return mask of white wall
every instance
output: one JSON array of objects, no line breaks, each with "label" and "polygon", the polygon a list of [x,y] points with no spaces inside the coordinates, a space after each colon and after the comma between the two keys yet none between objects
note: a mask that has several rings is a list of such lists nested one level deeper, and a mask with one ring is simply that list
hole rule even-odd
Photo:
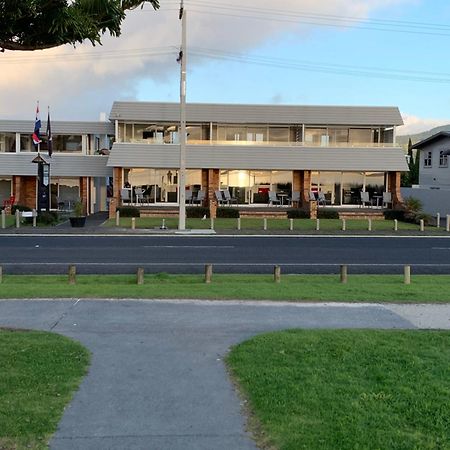
[{"label": "white wall", "polygon": [[442,217],[450,213],[450,187],[440,188],[441,189],[420,187],[418,188],[401,188],[401,191],[403,199],[410,197],[419,199],[423,205],[423,211],[431,215],[436,216],[436,213],[440,213]]}]

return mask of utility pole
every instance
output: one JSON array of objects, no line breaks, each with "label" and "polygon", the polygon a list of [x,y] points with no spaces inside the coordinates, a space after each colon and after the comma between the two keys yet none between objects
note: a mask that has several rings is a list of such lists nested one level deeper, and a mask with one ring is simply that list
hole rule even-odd
[{"label": "utility pole", "polygon": [[185,203],[186,195],[186,115],[186,58],[187,54],[186,47],[186,12],[184,8],[183,0],[180,3],[179,17],[182,27],[182,37],[181,48],[179,53],[178,62],[180,62],[180,132],[179,136],[180,144],[180,164],[178,177],[179,193],[179,230],[185,230],[186,226],[186,207]]}]

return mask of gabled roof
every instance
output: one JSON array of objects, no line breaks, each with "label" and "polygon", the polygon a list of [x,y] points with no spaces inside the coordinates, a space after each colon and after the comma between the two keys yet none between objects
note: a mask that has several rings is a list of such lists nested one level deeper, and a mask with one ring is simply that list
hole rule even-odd
[{"label": "gabled roof", "polygon": [[436,141],[447,138],[450,138],[450,132],[441,131],[441,132],[435,134],[415,144],[414,144],[412,148],[416,149],[420,149],[429,145],[435,142]]}]

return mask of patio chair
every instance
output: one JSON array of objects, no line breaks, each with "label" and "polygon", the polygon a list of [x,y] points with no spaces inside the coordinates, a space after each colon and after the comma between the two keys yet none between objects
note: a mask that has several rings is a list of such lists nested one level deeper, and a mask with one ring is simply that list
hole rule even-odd
[{"label": "patio chair", "polygon": [[129,188],[124,188],[120,190],[121,194],[121,197],[122,203],[128,202],[129,203],[131,202],[131,198],[130,194],[131,192]]},{"label": "patio chair", "polygon": [[222,194],[222,191],[218,190],[215,190],[215,196],[217,201],[219,205],[223,205],[225,202],[225,200]]},{"label": "patio chair", "polygon": [[193,194],[192,190],[188,189],[190,190],[186,190],[185,195],[185,203],[188,204],[192,204]]},{"label": "patio chair", "polygon": [[289,196],[287,200],[289,205],[293,205],[291,204],[300,202],[300,191],[292,191],[292,194],[290,198]]},{"label": "patio chair", "polygon": [[391,192],[383,192],[382,199],[382,204],[383,208],[388,208],[388,205],[391,205],[392,208],[392,196]]},{"label": "patio chair", "polygon": [[269,191],[269,205],[273,205],[276,204],[281,205],[281,201],[280,198],[279,200],[275,191]]},{"label": "patio chair", "polygon": [[323,192],[318,192],[318,196],[317,199],[318,205],[326,206],[326,200],[325,196]]},{"label": "patio chair", "polygon": [[369,192],[361,191],[360,194],[360,199],[361,205],[359,206],[364,206],[368,205],[369,207],[373,205],[372,204],[369,197]]},{"label": "patio chair", "polygon": [[313,191],[309,191],[309,201],[316,201],[316,197],[314,192]]},{"label": "patio chair", "polygon": [[229,204],[227,205],[231,205],[233,203],[238,204],[238,199],[234,197],[232,197],[229,191],[229,189],[226,189],[222,191],[225,202]]},{"label": "patio chair", "polygon": [[144,197],[144,190],[141,188],[135,188],[134,190],[136,201],[136,203],[143,203]]},{"label": "patio chair", "polygon": [[201,205],[205,198],[205,191],[201,190],[200,189],[197,193],[196,197],[193,197],[192,199],[192,203],[195,204]]}]

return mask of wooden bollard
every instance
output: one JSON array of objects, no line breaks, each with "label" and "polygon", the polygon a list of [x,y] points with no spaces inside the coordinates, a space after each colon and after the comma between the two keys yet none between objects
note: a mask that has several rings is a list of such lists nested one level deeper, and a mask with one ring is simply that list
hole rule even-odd
[{"label": "wooden bollard", "polygon": [[15,213],[15,216],[16,228],[19,228],[20,226],[20,211],[17,209]]},{"label": "wooden bollard", "polygon": [[344,284],[346,284],[348,279],[348,274],[347,265],[341,265],[340,268],[340,282]]},{"label": "wooden bollard", "polygon": [[411,269],[410,265],[405,265],[404,268],[404,284],[408,285],[411,284]]},{"label": "wooden bollard", "polygon": [[292,231],[293,231],[294,227],[294,219],[290,218],[292,219],[289,219],[289,230]]},{"label": "wooden bollard", "polygon": [[69,285],[75,285],[76,283],[76,266],[74,265],[70,265],[68,271],[68,279]]},{"label": "wooden bollard", "polygon": [[275,267],[274,265],[274,282],[276,283],[280,283],[281,277],[281,270],[280,266],[276,265]]},{"label": "wooden bollard", "polygon": [[120,212],[118,209],[116,212],[115,221],[116,227],[119,227],[120,225]]},{"label": "wooden bollard", "polygon": [[436,227],[439,228],[440,228],[440,224],[441,216],[439,212],[436,215]]},{"label": "wooden bollard", "polygon": [[320,219],[316,219],[316,231],[320,231]]},{"label": "wooden bollard", "polygon": [[342,231],[346,231],[346,219],[343,218],[342,221]]},{"label": "wooden bollard", "polygon": [[264,218],[263,221],[263,230],[266,231],[267,229],[267,218]]},{"label": "wooden bollard", "polygon": [[210,282],[211,284],[212,276],[212,264],[206,264],[205,267],[205,283],[209,284]]},{"label": "wooden bollard", "polygon": [[446,231],[449,232],[450,232],[450,215],[447,215],[446,218]]},{"label": "wooden bollard", "polygon": [[241,218],[239,218],[241,217],[237,218],[237,230],[240,231],[241,229]]},{"label": "wooden bollard", "polygon": [[144,283],[144,268],[138,268],[137,271],[137,280],[136,280],[138,285],[143,285]]},{"label": "wooden bollard", "polygon": [[214,222],[214,218],[212,217],[211,217],[210,222],[210,229],[213,230],[214,230],[214,224],[215,226]]},{"label": "wooden bollard", "polygon": [[423,232],[425,228],[424,225],[424,220],[422,219],[420,219],[420,231]]},{"label": "wooden bollard", "polygon": [[368,218],[368,231],[372,231],[372,219],[370,218]]},{"label": "wooden bollard", "polygon": [[37,226],[37,212],[34,208],[32,211],[32,222],[33,222],[32,226],[35,227]]},{"label": "wooden bollard", "polygon": [[6,214],[5,210],[2,210],[1,213],[1,225],[2,229],[5,229],[6,227]]},{"label": "wooden bollard", "polygon": [[398,231],[398,220],[396,219],[394,219],[394,231]]},{"label": "wooden bollard", "polygon": [[136,219],[137,218],[133,217],[131,219],[131,229],[134,230],[135,230],[136,226]]},{"label": "wooden bollard", "polygon": [[3,279],[3,270],[1,265],[0,267],[0,284],[2,283]]}]

